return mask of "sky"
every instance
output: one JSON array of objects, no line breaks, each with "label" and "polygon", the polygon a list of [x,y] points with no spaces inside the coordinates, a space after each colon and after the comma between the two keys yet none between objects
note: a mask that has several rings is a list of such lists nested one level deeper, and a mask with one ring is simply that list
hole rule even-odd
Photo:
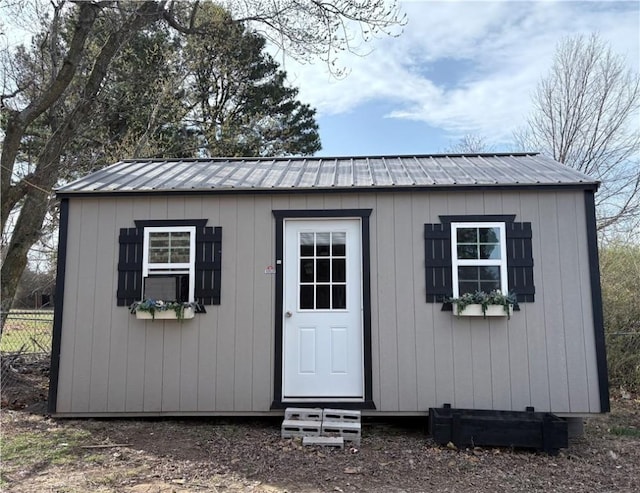
[{"label": "sky", "polygon": [[406,14],[407,23],[399,37],[380,36],[360,48],[366,56],[344,54],[337,62],[347,69],[348,75],[340,79],[331,76],[323,62],[302,64],[279,53],[273,53],[288,74],[291,85],[299,89],[299,100],[314,107],[323,148],[317,155],[332,156],[422,154],[446,152],[467,134],[481,137],[493,151],[513,151],[512,136],[514,130],[523,126],[532,110],[532,96],[539,81],[550,69],[557,44],[565,37],[596,32],[619,54],[625,57],[630,68],[640,72],[640,1],[496,0],[400,0],[401,11]]},{"label": "sky", "polygon": [[446,152],[466,134],[481,136],[494,151],[512,151],[512,132],[524,124],[532,109],[532,96],[539,81],[550,69],[557,43],[568,36],[597,32],[617,53],[626,57],[629,67],[638,72],[640,61],[640,1],[455,1],[405,1],[401,2],[401,10],[406,13],[408,21],[401,36],[378,38],[364,47],[371,52],[366,56],[346,56],[339,60],[350,74],[341,80],[331,78],[324,63],[301,64],[289,59],[281,60],[292,84],[300,89],[299,100],[316,108],[323,149],[316,155],[331,156],[422,154]]}]

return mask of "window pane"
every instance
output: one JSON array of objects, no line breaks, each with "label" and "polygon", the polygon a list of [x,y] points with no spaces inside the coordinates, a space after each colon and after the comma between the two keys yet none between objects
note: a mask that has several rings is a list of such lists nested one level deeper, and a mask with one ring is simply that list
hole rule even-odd
[{"label": "window pane", "polygon": [[316,288],[316,309],[326,309],[330,308],[330,285],[317,285]]},{"label": "window pane", "polygon": [[500,288],[500,282],[498,281],[482,281],[480,284],[481,290],[488,293],[495,290],[499,290]]},{"label": "window pane", "polygon": [[300,282],[314,282],[314,259],[301,259],[300,262]]},{"label": "window pane", "polygon": [[330,252],[330,233],[316,233],[316,256],[329,256]]},{"label": "window pane", "polygon": [[478,247],[475,245],[458,245],[457,247],[458,259],[478,259]]},{"label": "window pane", "polygon": [[317,274],[316,281],[323,281],[327,282],[331,280],[330,277],[330,259],[317,259],[316,262]]},{"label": "window pane", "polygon": [[332,262],[333,264],[332,281],[337,282],[346,282],[346,259],[333,259]]},{"label": "window pane", "polygon": [[190,232],[171,232],[153,233],[149,233],[149,263],[188,263],[190,260]]},{"label": "window pane", "polygon": [[332,308],[337,309],[346,309],[346,285],[333,285],[332,288],[333,297],[332,304]]},{"label": "window pane", "polygon": [[479,291],[489,292],[501,288],[500,266],[458,266],[458,278],[459,294],[472,293]]},{"label": "window pane", "polygon": [[477,243],[478,239],[477,240],[477,235],[478,231],[477,228],[457,228],[457,243]]},{"label": "window pane", "polygon": [[484,266],[479,268],[480,276],[480,280],[500,280],[500,268],[497,266]]},{"label": "window pane", "polygon": [[462,281],[465,280],[479,280],[479,268],[474,266],[462,266],[458,268],[458,279]]},{"label": "window pane", "polygon": [[169,263],[169,251],[166,247],[161,249],[154,249],[150,250],[149,255],[149,263]]},{"label": "window pane", "polygon": [[171,250],[171,254],[170,257],[169,262],[174,263],[188,263],[190,259],[189,258],[189,249],[185,250],[181,248],[182,249],[175,249]]},{"label": "window pane", "polygon": [[305,257],[313,256],[314,252],[314,233],[300,233],[300,256]]},{"label": "window pane", "polygon": [[300,288],[300,309],[314,309],[314,285],[301,285]]},{"label": "window pane", "polygon": [[499,232],[499,228],[479,228],[479,243],[499,243],[500,234]]},{"label": "window pane", "polygon": [[477,282],[469,281],[465,281],[463,282],[459,282],[459,294],[461,295],[467,293],[474,293],[480,289],[479,283]]},{"label": "window pane", "polygon": [[149,244],[150,248],[165,247],[169,246],[169,233],[150,233],[149,238]]},{"label": "window pane", "polygon": [[344,256],[345,254],[346,237],[346,233],[342,232],[333,232],[332,235],[332,256]]},{"label": "window pane", "polygon": [[480,259],[501,259],[500,244],[486,244],[484,245],[480,245]]}]

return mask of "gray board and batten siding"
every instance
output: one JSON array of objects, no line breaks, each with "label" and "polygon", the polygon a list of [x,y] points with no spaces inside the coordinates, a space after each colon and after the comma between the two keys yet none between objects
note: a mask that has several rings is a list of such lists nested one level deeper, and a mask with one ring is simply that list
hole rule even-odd
[{"label": "gray board and batten siding", "polygon": [[[276,264],[276,219],[272,211],[371,210],[369,221],[370,275],[370,394],[377,412],[389,414],[426,414],[429,408],[449,403],[456,408],[522,410],[526,407],[568,415],[608,411],[608,398],[593,208],[594,180],[539,155],[504,155],[368,158],[224,159],[184,161],[123,161],[57,190],[62,208],[58,287],[63,295],[57,298],[50,411],[59,416],[192,415],[254,415],[272,413],[277,371],[283,355],[278,353],[276,276],[265,274],[265,267]],[[440,222],[440,216],[516,214],[516,221],[531,223],[536,302],[522,304],[509,320],[457,318],[440,303],[425,303],[424,224]],[[133,227],[136,220],[207,219],[207,226],[223,228],[221,302],[183,323],[139,320],[116,302],[119,230]]]}]

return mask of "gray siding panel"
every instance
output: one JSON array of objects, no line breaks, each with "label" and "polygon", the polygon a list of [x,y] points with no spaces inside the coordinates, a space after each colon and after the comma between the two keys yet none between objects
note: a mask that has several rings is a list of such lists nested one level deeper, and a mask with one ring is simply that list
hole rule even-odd
[{"label": "gray siding panel", "polygon": [[563,300],[562,277],[570,274],[559,253],[562,247],[560,243],[560,227],[558,219],[559,212],[557,198],[554,194],[540,204],[540,214],[545,220],[546,231],[540,231],[544,236],[544,240],[541,245],[540,262],[542,269],[541,279],[544,289],[542,293],[544,313],[544,326],[546,331],[547,347],[547,360],[548,376],[550,384],[550,405],[553,410],[564,412],[569,411],[566,351],[566,342],[563,323]]},{"label": "gray siding panel", "polygon": [[565,308],[563,312],[563,324],[565,328],[568,389],[569,408],[584,408],[589,406],[589,394],[585,356],[583,321],[583,312],[589,310],[589,305],[583,306],[582,300],[584,294],[581,290],[581,286],[589,284],[587,274],[580,271],[580,257],[586,260],[586,241],[577,242],[584,219],[578,223],[577,218],[583,219],[577,210],[583,207],[584,200],[577,201],[576,195],[558,196],[558,206],[561,211],[568,211],[569,213],[559,215],[560,245],[573,245],[575,249],[574,255],[565,258],[562,265],[563,271],[562,282],[563,304]]},{"label": "gray siding panel", "polygon": [[[254,313],[252,309],[254,302],[256,268],[254,251],[255,241],[255,205],[252,197],[238,204],[236,264],[236,276],[237,280],[235,293],[236,305],[235,343],[234,372],[235,376],[234,387],[234,410],[243,411],[251,411],[252,401],[253,355]],[[262,293],[257,293],[258,297]]]},{"label": "gray siding panel", "polygon": [[[113,278],[114,274],[113,269],[108,262],[95,262],[95,279],[100,282],[94,282],[95,289],[93,310],[94,326],[91,354],[91,360],[90,411],[99,412],[108,407],[109,389],[110,343],[111,335],[112,302],[114,289]],[[116,248],[112,236],[115,223],[115,203],[107,201],[101,201],[98,205],[98,222],[96,220],[97,258],[104,259],[113,259]]]},{"label": "gray siding panel", "polygon": [[[436,402],[436,381],[435,354],[433,312],[432,308],[429,304],[421,302],[413,304],[412,309],[415,322],[415,353],[416,363],[417,409],[426,409],[432,406],[431,402]],[[412,258],[419,258],[424,238],[424,228],[419,219],[420,214],[429,216],[430,202],[425,195],[412,195],[412,215],[410,236],[412,244]],[[412,287],[416,297],[423,297],[425,291],[424,270],[424,258],[417,268],[412,269]],[[419,248],[418,253],[415,248]]]},{"label": "gray siding panel", "polygon": [[[499,348],[497,354],[493,355],[498,365],[506,365],[508,369],[503,381],[498,376],[494,385],[494,392],[500,396],[496,398],[495,408],[501,409],[496,404],[501,403],[507,399],[507,392],[510,400],[510,409],[522,410],[531,405],[531,398],[527,338],[528,329],[526,316],[521,316],[530,306],[529,302],[520,304],[521,312],[514,314],[508,324],[503,325],[502,341],[495,341]],[[500,207],[509,212],[516,214],[516,221],[522,221],[522,210],[527,210],[527,204],[521,204],[522,194],[512,193],[502,196]],[[489,194],[485,194],[485,205],[490,199]],[[538,221],[531,218],[531,222],[535,224],[538,230]],[[530,384],[522,385],[523,381]],[[497,210],[492,207],[491,211]],[[506,389],[501,386],[506,385]]]},{"label": "gray siding panel", "polygon": [[412,291],[414,274],[424,278],[421,271],[416,271],[413,264],[404,259],[414,259],[414,245],[410,240],[413,236],[414,227],[412,221],[406,219],[412,217],[412,204],[410,196],[403,194],[394,194],[394,236],[396,242],[393,260],[396,281],[398,285],[396,292],[396,317],[398,354],[408,356],[404,358],[400,358],[398,362],[398,371],[399,409],[417,408],[418,400],[417,369],[416,340],[416,322],[414,316],[414,298]]},{"label": "gray siding panel", "polygon": [[235,366],[236,324],[236,305],[240,300],[236,300],[237,283],[243,280],[238,278],[236,268],[236,253],[239,249],[238,240],[238,204],[236,200],[230,197],[220,198],[220,222],[223,227],[223,248],[222,261],[223,287],[221,297],[221,303],[218,318],[218,334],[216,352],[216,409],[222,411],[234,411],[235,376],[234,371]]},{"label": "gray siding panel", "polygon": [[[113,199],[70,199],[68,256],[63,321],[57,411],[61,413],[94,413],[143,412],[163,413],[268,412],[273,397],[275,276],[263,273],[267,266],[276,265],[273,209],[371,208],[371,269],[373,401],[379,411],[423,412],[448,402],[457,407],[467,407],[520,410],[529,405],[558,412],[599,412],[600,405],[589,289],[583,192],[511,192],[430,193],[298,194],[272,196],[208,196]],[[457,318],[437,303],[425,303],[423,224],[439,222],[439,215],[516,213],[516,220],[532,222],[536,302],[523,304],[510,320]],[[223,226],[221,305],[206,307],[207,313],[182,322],[140,321],[115,303],[119,228],[132,227],[134,219],[162,219],[207,218],[209,226]]]},{"label": "gray siding panel", "polygon": [[[454,372],[454,344],[453,340],[454,334],[453,327],[454,319],[450,312],[442,312],[440,304],[430,304],[424,303],[424,297],[420,301],[426,305],[432,312],[434,337],[434,365],[435,387],[435,401],[437,406],[455,401]],[[449,214],[448,199],[447,194],[434,194],[429,200],[431,214],[423,216],[418,210],[415,219],[416,225],[427,223],[435,223],[439,221],[438,214]],[[418,244],[423,245],[424,238],[419,238]],[[422,264],[426,261],[421,257]]]},{"label": "gray siding panel", "polygon": [[377,264],[377,291],[373,295],[374,299],[379,300],[377,304],[384,303],[379,307],[377,319],[379,349],[380,394],[380,402],[386,411],[399,411],[399,377],[398,368],[399,362],[397,324],[397,298],[400,287],[396,283],[395,251],[397,238],[395,232],[395,223],[393,194],[378,196],[376,207],[377,212],[376,216],[377,230],[380,235],[375,242],[377,246],[377,256],[374,260]]},{"label": "gray siding panel", "polygon": [[[74,342],[74,364],[87,369],[81,373],[73,372],[73,390],[71,406],[75,409],[80,409],[86,412],[90,410],[90,404],[92,377],[96,378],[98,373],[92,366],[92,351],[94,334],[101,329],[99,319],[94,318],[96,300],[95,295],[96,279],[95,275],[96,257],[95,253],[81,246],[78,258],[78,264],[88,266],[78,271],[77,314],[77,320],[92,320],[90,326],[92,330],[77,330]],[[81,215],[82,237],[97,238],[98,223],[92,209],[83,206]]]}]

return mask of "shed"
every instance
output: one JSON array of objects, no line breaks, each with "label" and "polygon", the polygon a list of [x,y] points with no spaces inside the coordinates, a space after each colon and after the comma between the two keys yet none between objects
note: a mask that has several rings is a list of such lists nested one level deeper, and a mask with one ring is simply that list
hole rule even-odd
[{"label": "shed", "polygon": [[[528,406],[569,417],[609,411],[609,402],[599,274],[594,199],[598,181],[539,154],[507,154],[164,160],[124,160],[57,189],[61,214],[49,410],[56,416],[260,415],[281,413],[288,406],[337,407],[390,415],[421,415],[447,402],[456,408],[524,411]],[[465,292],[496,290],[515,292],[518,299],[511,316],[482,317],[459,316],[448,300]],[[144,297],[194,303],[196,314],[182,320],[144,319],[128,307]]]}]

